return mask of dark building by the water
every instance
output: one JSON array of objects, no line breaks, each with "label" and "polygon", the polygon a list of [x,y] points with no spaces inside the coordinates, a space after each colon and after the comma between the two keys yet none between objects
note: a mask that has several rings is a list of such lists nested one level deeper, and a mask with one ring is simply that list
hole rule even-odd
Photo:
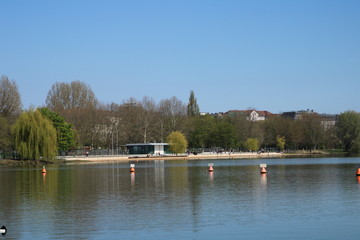
[{"label": "dark building by the water", "polygon": [[167,143],[136,143],[134,144],[126,144],[126,148],[127,148],[129,154],[157,154],[161,155],[167,153],[169,153],[169,147]]}]

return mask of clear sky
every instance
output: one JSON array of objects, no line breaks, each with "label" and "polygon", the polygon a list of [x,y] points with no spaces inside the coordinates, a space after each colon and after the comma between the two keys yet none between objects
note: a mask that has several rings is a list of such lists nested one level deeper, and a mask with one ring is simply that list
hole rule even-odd
[{"label": "clear sky", "polygon": [[43,1],[30,0],[0,0],[0,75],[5,75],[17,82],[24,107],[44,105],[49,90],[55,82],[68,82],[79,80],[90,85],[98,99],[104,103],[121,103],[130,96],[140,99],[144,96],[152,97],[157,101],[175,96],[186,103],[193,89],[202,112],[220,112],[237,109],[242,110],[250,107],[275,113],[294,110],[310,109],[322,113],[339,113],[349,110],[360,111],[360,1],[342,0],[335,1],[329,0],[262,0],[169,0],[165,1],[151,0],[138,1],[80,0]]}]

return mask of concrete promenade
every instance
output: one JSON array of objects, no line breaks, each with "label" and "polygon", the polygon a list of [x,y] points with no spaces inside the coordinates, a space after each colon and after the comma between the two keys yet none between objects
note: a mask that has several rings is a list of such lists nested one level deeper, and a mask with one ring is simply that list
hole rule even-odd
[{"label": "concrete promenade", "polygon": [[290,155],[294,155],[295,154],[270,153],[263,153],[257,154],[259,153],[243,152],[236,152],[232,153],[201,153],[196,155],[192,154],[189,155],[185,154],[173,155],[169,154],[157,156],[153,155],[148,157],[145,155],[90,155],[86,157],[85,155],[74,156],[58,157],[67,162],[94,162],[115,161],[135,161],[142,160],[140,161],[149,160],[186,160],[209,159],[227,159],[250,158],[265,158],[278,157]]}]

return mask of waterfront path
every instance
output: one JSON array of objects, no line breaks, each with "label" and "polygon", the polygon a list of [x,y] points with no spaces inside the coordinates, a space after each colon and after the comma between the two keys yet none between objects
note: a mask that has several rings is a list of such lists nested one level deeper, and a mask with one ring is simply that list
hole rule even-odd
[{"label": "waterfront path", "polygon": [[116,161],[126,161],[160,160],[186,160],[209,159],[227,159],[250,158],[266,158],[286,156],[287,154],[271,152],[269,153],[263,153],[239,152],[232,153],[200,153],[196,155],[192,154],[189,155],[185,154],[174,155],[170,154],[155,156],[155,155],[147,157],[147,155],[89,155],[87,158],[85,155],[58,157],[67,162],[71,162],[75,161],[80,162],[84,161],[85,162],[93,162]]}]

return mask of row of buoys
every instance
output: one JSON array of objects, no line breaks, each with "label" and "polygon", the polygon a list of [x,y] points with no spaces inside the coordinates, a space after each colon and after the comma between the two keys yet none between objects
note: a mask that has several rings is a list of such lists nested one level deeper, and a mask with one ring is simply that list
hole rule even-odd
[{"label": "row of buoys", "polygon": [[[260,173],[262,174],[266,174],[267,172],[266,167],[268,166],[265,164],[260,164]],[[130,164],[130,173],[135,173],[135,164]],[[211,172],[215,171],[214,170],[213,165],[213,163],[209,163],[208,165],[209,167],[208,171]],[[44,165],[42,169],[42,174],[46,174],[47,172],[47,171]],[[356,174],[356,176],[360,176],[360,168],[358,168]]]},{"label": "row of buoys", "polygon": [[[260,172],[261,174],[265,174],[267,173],[266,169],[267,165],[265,164],[260,164]],[[210,173],[214,171],[213,164],[214,163],[209,163],[208,166],[209,167],[208,170]],[[359,175],[360,177],[360,173],[359,171]]]}]

